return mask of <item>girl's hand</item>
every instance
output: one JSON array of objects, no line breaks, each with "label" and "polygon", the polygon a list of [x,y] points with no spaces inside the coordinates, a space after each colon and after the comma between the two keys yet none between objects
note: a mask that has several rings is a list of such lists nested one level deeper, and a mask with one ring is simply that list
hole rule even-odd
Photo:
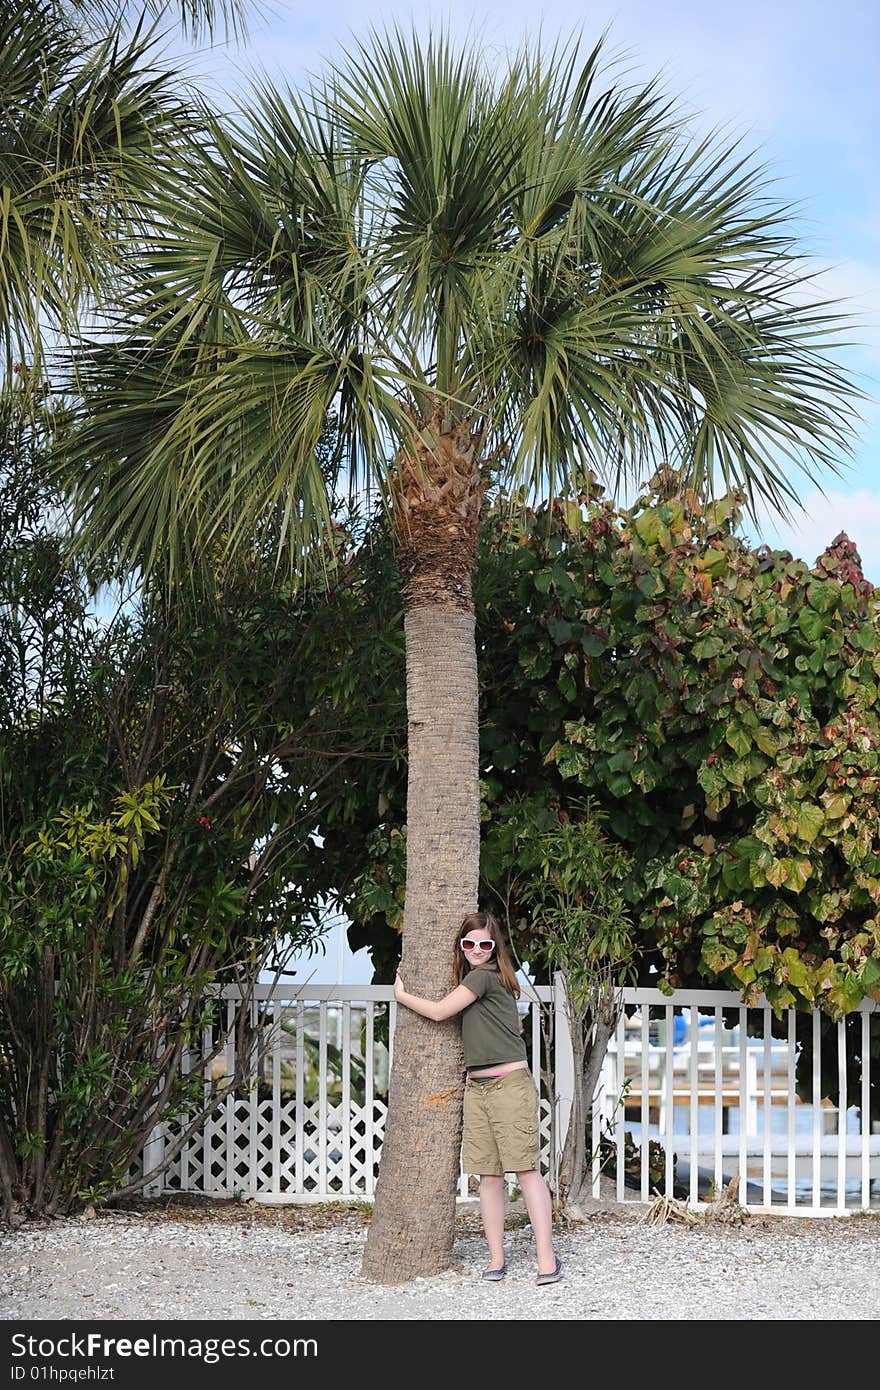
[{"label": "girl's hand", "polygon": [[398,970],[396,974],[394,985],[394,998],[399,1002],[401,1001],[402,995],[406,992]]}]

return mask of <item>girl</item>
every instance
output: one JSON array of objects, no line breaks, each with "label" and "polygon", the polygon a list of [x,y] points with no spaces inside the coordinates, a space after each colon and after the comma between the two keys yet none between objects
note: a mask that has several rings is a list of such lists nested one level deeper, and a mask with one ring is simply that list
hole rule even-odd
[{"label": "girl", "polygon": [[462,1039],[466,1072],[462,1161],[465,1171],[479,1174],[481,1216],[489,1250],[489,1265],[481,1274],[485,1280],[501,1280],[506,1273],[503,1245],[506,1191],[504,1173],[514,1172],[526,1202],[537,1250],[539,1285],[554,1283],[562,1277],[562,1266],[552,1247],[550,1194],[538,1166],[537,1092],[529,1070],[516,1001],[521,991],[497,921],[486,912],[467,915],[456,933],[453,972],[455,987],[442,1000],[434,1001],[406,992],[398,971],[394,987],[395,1000],[425,1017],[440,1022],[462,1013]]}]

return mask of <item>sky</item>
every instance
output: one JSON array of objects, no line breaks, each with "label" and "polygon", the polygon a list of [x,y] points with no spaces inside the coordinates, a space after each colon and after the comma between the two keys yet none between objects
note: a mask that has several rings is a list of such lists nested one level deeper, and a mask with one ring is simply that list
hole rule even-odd
[{"label": "sky", "polygon": [[216,105],[226,108],[245,96],[254,74],[265,74],[281,86],[301,87],[354,40],[394,23],[407,27],[446,26],[453,36],[479,43],[501,63],[506,52],[540,33],[547,42],[581,31],[588,42],[606,32],[608,53],[620,55],[628,73],[646,79],[658,74],[691,115],[695,135],[715,129],[740,138],[772,172],[779,200],[795,206],[792,222],[801,249],[812,257],[824,293],[841,301],[854,320],[850,345],[840,355],[866,396],[855,447],[840,476],[824,473],[821,492],[803,477],[796,486],[804,509],[790,526],[767,514],[744,528],[752,541],[784,546],[811,563],[838,532],[845,531],[858,546],[868,578],[880,585],[880,143],[875,137],[880,100],[880,7],[875,0],[840,0],[832,5],[814,0],[741,0],[735,5],[715,7],[698,0],[621,0],[615,4],[530,3],[520,0],[476,6],[468,0],[433,7],[332,0],[308,4],[271,1],[251,24],[250,39],[235,49],[219,47],[186,56],[185,62]]},{"label": "sky", "polygon": [[[606,31],[608,51],[622,56],[631,75],[647,79],[658,73],[691,114],[695,136],[717,128],[742,139],[774,173],[779,200],[796,206],[792,224],[802,250],[813,257],[827,295],[842,299],[855,320],[852,345],[843,356],[867,397],[852,459],[841,477],[827,476],[821,493],[806,483],[800,493],[805,511],[788,527],[769,516],[746,528],[750,540],[786,547],[811,563],[839,531],[845,531],[859,548],[867,577],[880,585],[880,144],[875,137],[880,91],[880,8],[875,1],[741,0],[730,6],[711,6],[704,0],[624,0],[614,4],[530,3],[526,0],[476,6],[469,0],[431,7],[333,0],[288,5],[276,0],[241,48],[203,51],[184,60],[215,105],[228,109],[237,96],[244,99],[253,73],[264,73],[280,85],[302,86],[354,40],[394,22],[406,27],[445,24],[453,36],[479,43],[499,59],[540,30],[546,42],[580,29],[590,43]],[[326,955],[301,963],[299,978],[368,981],[368,961],[350,957],[337,924],[325,942]]]}]

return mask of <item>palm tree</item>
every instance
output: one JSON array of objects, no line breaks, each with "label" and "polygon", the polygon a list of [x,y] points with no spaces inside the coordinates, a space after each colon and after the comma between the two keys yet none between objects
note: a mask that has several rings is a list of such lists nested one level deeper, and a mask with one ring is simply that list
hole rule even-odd
[{"label": "palm tree", "polygon": [[[450,986],[451,934],[477,902],[479,847],[477,662],[471,580],[483,499],[495,484],[542,494],[587,492],[592,469],[615,487],[661,457],[677,463],[690,487],[743,491],[749,504],[794,505],[789,463],[812,479],[846,449],[854,392],[823,352],[836,327],[834,311],[812,299],[781,210],[768,200],[761,173],[736,149],[715,142],[689,143],[673,108],[653,83],[636,90],[602,83],[599,49],[524,50],[495,78],[479,51],[393,32],[357,47],[304,97],[262,85],[234,123],[216,122],[185,168],[186,194],[162,214],[118,325],[123,339],[111,349],[97,344],[79,360],[84,422],[71,477],[89,536],[131,563],[185,573],[208,547],[212,561],[252,544],[255,530],[282,523],[292,563],[304,563],[328,515],[313,452],[329,410],[338,413],[339,460],[353,487],[376,486],[390,504],[404,589],[409,741],[408,854],[402,972],[408,988],[437,998]],[[398,1021],[386,1140],[363,1272],[377,1281],[396,1282],[448,1268],[451,1259],[461,1100],[461,1057],[456,1029],[403,1011]]]},{"label": "palm tree", "polygon": [[[156,39],[136,26],[129,38],[120,37],[119,22],[134,5],[120,5],[114,0],[15,0],[0,0],[0,313],[0,363],[8,373],[14,359],[27,360],[39,371],[42,341],[48,329],[54,339],[73,330],[79,309],[105,299],[118,267],[118,250],[139,232],[145,192],[154,186],[160,149],[177,144],[192,123],[180,95],[180,75],[158,61]],[[172,7],[157,0],[151,7],[156,17],[174,7],[185,30],[198,33],[225,20],[228,28],[240,26],[240,0],[182,0]]]}]

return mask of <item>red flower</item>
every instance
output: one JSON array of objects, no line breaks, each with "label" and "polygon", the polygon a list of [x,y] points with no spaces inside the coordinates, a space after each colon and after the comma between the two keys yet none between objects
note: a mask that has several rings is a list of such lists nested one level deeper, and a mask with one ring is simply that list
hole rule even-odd
[{"label": "red flower", "polygon": [[196,818],[196,823],[204,829],[209,832],[212,828],[212,822],[208,816],[201,815]]}]

